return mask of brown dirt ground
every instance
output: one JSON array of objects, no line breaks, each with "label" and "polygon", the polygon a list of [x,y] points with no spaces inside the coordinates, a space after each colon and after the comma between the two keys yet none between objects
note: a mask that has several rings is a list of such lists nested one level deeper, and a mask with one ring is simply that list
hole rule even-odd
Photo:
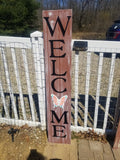
[{"label": "brown dirt ground", "polygon": [[[77,160],[77,143],[78,139],[84,139],[98,141],[104,143],[106,143],[106,137],[95,134],[94,131],[84,132],[85,133],[79,132],[78,134],[73,132],[72,133],[71,137],[72,135],[71,145],[65,145],[48,143],[47,140],[47,138],[46,131],[43,131],[39,128],[41,127],[30,127],[27,125],[25,125],[21,127],[12,126],[4,124],[1,124],[0,127],[0,160],[49,160],[53,160],[55,156],[59,156],[63,160],[67,158],[69,155],[69,160]],[[14,142],[12,141],[12,137],[10,133],[11,129],[12,128],[17,131],[16,132],[14,135]]]},{"label": "brown dirt ground", "polygon": [[[42,160],[42,154],[44,150],[45,145],[47,140],[46,133],[45,131],[40,131],[42,130],[38,127],[29,127],[26,125],[25,125],[21,127],[15,127],[2,124],[1,126],[0,124],[0,160],[33,160],[33,157],[32,157],[35,153],[36,157],[36,159],[34,156],[34,160],[39,160],[37,159],[38,155],[40,158],[39,154],[41,154],[41,160]],[[12,142],[12,136],[9,134],[8,133],[11,128],[12,127],[18,130],[14,136],[14,142]],[[37,151],[36,149],[37,147]]]}]

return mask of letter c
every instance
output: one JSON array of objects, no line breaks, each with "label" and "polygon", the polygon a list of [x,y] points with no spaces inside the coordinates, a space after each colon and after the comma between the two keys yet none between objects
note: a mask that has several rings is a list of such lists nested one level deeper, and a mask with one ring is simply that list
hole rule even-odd
[{"label": "letter c", "polygon": [[62,91],[59,91],[55,89],[55,85],[54,84],[56,80],[61,79],[65,82],[66,82],[66,79],[62,78],[58,77],[60,78],[55,78],[51,83],[51,85],[54,91],[58,93],[62,93],[68,90],[66,88]]}]

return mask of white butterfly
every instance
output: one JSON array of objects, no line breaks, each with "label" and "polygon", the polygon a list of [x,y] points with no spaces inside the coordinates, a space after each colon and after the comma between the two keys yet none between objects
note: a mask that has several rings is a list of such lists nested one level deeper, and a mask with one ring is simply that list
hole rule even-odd
[{"label": "white butterfly", "polygon": [[57,107],[63,108],[66,101],[68,97],[67,95],[62,96],[59,100],[59,98],[56,98],[58,97],[53,94],[51,94],[52,99],[54,107],[54,108]]}]

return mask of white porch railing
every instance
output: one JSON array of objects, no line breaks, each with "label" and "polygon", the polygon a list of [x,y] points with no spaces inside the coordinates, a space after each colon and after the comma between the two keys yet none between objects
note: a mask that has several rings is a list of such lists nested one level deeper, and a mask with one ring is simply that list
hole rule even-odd
[{"label": "white porch railing", "polygon": [[[115,125],[115,123],[117,118],[114,118],[118,110],[118,107],[116,107],[116,103],[119,89],[120,71],[119,67],[120,65],[119,55],[120,51],[120,42],[103,41],[99,41],[85,40],[88,44],[86,51],[79,51],[81,52],[73,51],[72,54],[72,93],[71,105],[72,109],[71,116],[71,130],[78,132],[79,130],[86,131],[89,129],[94,129],[95,132],[105,133],[106,129],[111,131]],[[15,125],[22,125],[27,124],[31,126],[35,126],[40,125],[44,130],[46,126],[46,117],[45,94],[45,82],[43,44],[43,38],[41,32],[35,32],[31,34],[31,38],[3,37],[2,35],[0,38],[0,101],[0,123],[5,123]],[[72,47],[74,42],[79,40],[72,40]]]},{"label": "white porch railing", "polygon": [[1,98],[0,113],[0,123],[5,123],[15,125],[22,125],[27,124],[31,126],[41,125],[44,130],[46,126],[45,98],[45,84],[44,67],[43,44],[43,40],[42,33],[40,32],[35,32],[31,34],[31,38],[6,37],[1,36],[0,39],[0,52],[1,56],[0,61],[1,66],[0,64],[1,69],[0,74],[0,94]]},{"label": "white porch railing", "polygon": [[[119,69],[120,61],[120,42],[106,41],[83,40],[73,40],[72,42],[72,46],[75,41],[78,41],[87,42],[88,46],[88,47],[86,52],[81,51],[81,52],[76,51],[74,55],[73,66],[75,66],[76,67],[72,67],[75,74],[75,78],[74,78],[72,86],[74,85],[73,89],[74,91],[74,99],[72,103],[72,105],[74,108],[74,119],[75,119],[72,126],[71,125],[72,130],[77,131],[87,131],[88,129],[92,129],[97,132],[104,134],[106,130],[107,131],[113,131],[113,127],[115,124],[115,119],[118,117],[114,117],[116,112],[119,110],[117,105],[116,104],[119,89],[120,73]],[[92,105],[91,103],[90,101],[92,101]],[[112,103],[110,102],[115,101]],[[83,119],[83,121],[80,120]],[[81,98],[84,97],[83,99]]]}]

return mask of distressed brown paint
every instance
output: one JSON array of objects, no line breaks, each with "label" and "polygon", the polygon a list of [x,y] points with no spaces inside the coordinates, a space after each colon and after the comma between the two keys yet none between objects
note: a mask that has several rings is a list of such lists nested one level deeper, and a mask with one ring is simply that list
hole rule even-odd
[{"label": "distressed brown paint", "polygon": [[[51,10],[47,11],[43,11],[43,22],[44,44],[45,61],[46,81],[46,87],[47,109],[47,118],[48,138],[49,142],[62,143],[70,143],[71,135],[70,129],[71,123],[71,69],[71,50],[72,28],[72,10]],[[57,102],[55,96],[59,99]],[[63,100],[61,103],[61,96]]]}]

